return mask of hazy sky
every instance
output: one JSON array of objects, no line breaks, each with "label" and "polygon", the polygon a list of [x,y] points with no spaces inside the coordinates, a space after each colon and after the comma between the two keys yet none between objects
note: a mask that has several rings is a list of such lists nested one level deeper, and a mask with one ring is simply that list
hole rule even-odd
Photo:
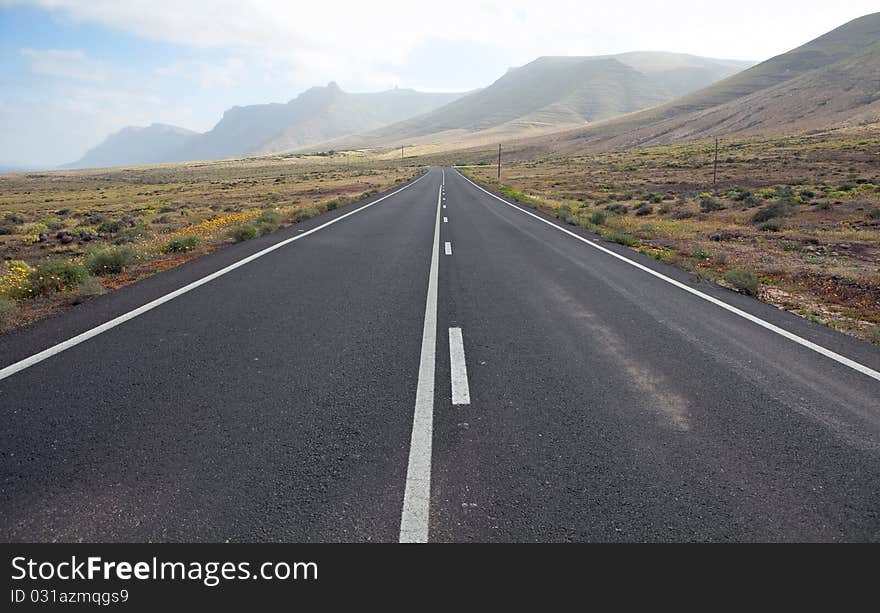
[{"label": "hazy sky", "polygon": [[521,65],[541,55],[594,55],[636,50],[667,50],[721,58],[763,60],[797,46],[845,22],[878,9],[877,0],[738,0],[734,2],[686,1],[450,0],[438,3],[390,0],[335,1],[249,0],[0,0],[0,165],[50,166],[72,161],[111,132],[126,126],[163,122],[198,130],[210,129],[229,106],[275,101],[284,103],[308,87],[336,80],[346,91],[376,91],[396,86],[439,91],[461,91],[490,84],[510,66]]}]

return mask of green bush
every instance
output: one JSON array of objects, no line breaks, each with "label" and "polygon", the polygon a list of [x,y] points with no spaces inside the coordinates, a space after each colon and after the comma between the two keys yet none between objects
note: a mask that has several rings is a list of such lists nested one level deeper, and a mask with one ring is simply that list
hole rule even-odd
[{"label": "green bush", "polygon": [[630,247],[635,247],[641,244],[637,238],[629,234],[615,230],[609,232],[604,235],[607,240]]},{"label": "green bush", "polygon": [[768,221],[768,220],[787,215],[790,211],[790,206],[782,202],[774,202],[758,209],[752,216],[752,222],[757,224]]},{"label": "green bush", "polygon": [[7,221],[0,221],[0,235],[7,235],[14,234],[17,229],[17,225],[11,222]]},{"label": "green bush", "polygon": [[352,199],[342,196],[339,197],[324,204],[324,209],[327,211],[331,211],[339,207],[350,203]]},{"label": "green bush", "polygon": [[740,268],[735,268],[730,270],[724,275],[724,279],[737,290],[748,295],[755,296],[758,292],[758,279],[751,271]]},{"label": "green bush", "polygon": [[60,260],[45,260],[38,263],[30,274],[30,286],[33,291],[33,295],[43,295],[71,288],[86,280],[89,276],[88,271],[82,265],[72,262]]},{"label": "green bush", "polygon": [[710,196],[702,197],[700,201],[700,210],[705,213],[723,210],[724,206],[720,204],[717,200]]},{"label": "green bush", "polygon": [[651,214],[653,211],[653,206],[646,202],[643,202],[637,206],[634,210],[636,216],[645,216]]},{"label": "green bush", "polygon": [[136,241],[144,238],[148,235],[149,231],[145,224],[139,224],[132,227],[127,227],[121,230],[118,238],[113,242],[116,244],[122,244]]},{"label": "green bush", "polygon": [[134,248],[127,246],[106,246],[92,249],[87,252],[85,263],[85,267],[93,274],[99,276],[103,276],[120,273],[128,266],[132,264],[138,260],[140,254]]},{"label": "green bush", "polygon": [[254,219],[253,222],[259,231],[260,235],[268,234],[275,231],[278,228],[280,220],[280,216],[275,210],[266,210],[261,213],[261,215]]},{"label": "green bush", "polygon": [[101,295],[107,292],[106,288],[97,277],[89,277],[76,287],[77,302],[80,302],[86,299]]},{"label": "green bush", "polygon": [[575,214],[568,208],[563,207],[556,211],[556,218],[568,224],[573,225],[577,225],[577,218]]},{"label": "green bush", "polygon": [[276,226],[280,221],[280,215],[275,210],[269,209],[262,212],[254,221],[257,223],[275,224]]},{"label": "green bush", "polygon": [[589,219],[590,222],[595,225],[604,225],[607,216],[605,212],[599,211],[593,211],[590,216]]},{"label": "green bush", "polygon": [[762,231],[771,232],[777,232],[781,230],[783,225],[782,221],[778,219],[771,219],[767,221],[757,225],[758,229]]},{"label": "green bush", "polygon": [[173,239],[162,249],[167,253],[187,253],[201,248],[204,242],[200,237],[194,236],[181,236]]},{"label": "green bush", "polygon": [[10,299],[0,296],[0,325],[6,324],[17,312],[17,305]]},{"label": "green bush", "polygon": [[112,220],[110,221],[106,221],[102,223],[96,228],[99,233],[116,233],[120,231],[123,227],[123,222],[116,220]]},{"label": "green bush", "polygon": [[299,209],[293,212],[291,216],[291,223],[298,223],[314,217],[319,214],[315,209],[309,208],[302,208],[304,209]]},{"label": "green bush", "polygon": [[816,193],[810,189],[804,189],[799,192],[800,198],[804,201],[809,201],[816,197]]},{"label": "green bush", "polygon": [[254,239],[261,235],[260,229],[253,223],[249,222],[234,226],[229,230],[228,235],[236,242],[241,242]]},{"label": "green bush", "polygon": [[627,213],[628,209],[627,205],[619,204],[610,204],[605,207],[605,210],[613,214],[624,215]]},{"label": "green bush", "polygon": [[871,219],[880,219],[880,208],[876,207],[874,207],[867,212],[867,217]]}]

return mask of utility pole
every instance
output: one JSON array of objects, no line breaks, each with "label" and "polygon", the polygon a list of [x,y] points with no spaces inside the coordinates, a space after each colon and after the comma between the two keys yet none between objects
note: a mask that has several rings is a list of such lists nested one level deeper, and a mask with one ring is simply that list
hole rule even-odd
[{"label": "utility pole", "polygon": [[718,158],[719,144],[719,140],[716,136],[715,143],[715,150],[713,170],[713,186],[717,181],[717,174]]},{"label": "utility pole", "polygon": [[497,178],[500,183],[501,175],[501,144],[499,144],[498,149],[497,175]]},{"label": "utility pole", "polygon": [[405,145],[402,145],[401,148],[401,162],[405,161],[404,160],[404,149]]}]

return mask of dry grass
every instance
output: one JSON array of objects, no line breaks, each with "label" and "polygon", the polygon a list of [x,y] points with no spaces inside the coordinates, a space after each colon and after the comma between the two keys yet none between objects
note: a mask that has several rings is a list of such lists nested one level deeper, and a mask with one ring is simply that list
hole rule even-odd
[{"label": "dry grass", "polygon": [[417,168],[401,168],[391,163],[346,156],[284,156],[230,161],[173,164],[147,167],[0,175],[0,296],[15,299],[15,313],[0,320],[0,331],[6,331],[58,311],[95,293],[94,279],[87,291],[71,290],[31,299],[18,290],[28,282],[24,264],[33,266],[47,258],[81,264],[94,248],[122,245],[136,249],[140,258],[121,273],[104,277],[100,282],[110,290],[168,269],[231,242],[228,234],[232,228],[269,215],[274,223],[260,226],[262,232],[273,228],[301,221],[337,206],[383,190],[417,175]]},{"label": "dry grass", "polygon": [[[750,270],[760,280],[759,298],[804,316],[873,342],[880,342],[880,129],[861,128],[822,134],[732,140],[722,143],[717,184],[712,185],[712,143],[704,142],[577,156],[530,160],[527,155],[506,165],[501,187],[494,180],[494,168],[468,168],[469,175],[560,217],[690,271],[710,281],[726,284],[723,276],[732,269]],[[779,215],[760,223],[753,221],[756,212],[772,205]],[[470,154],[469,162],[490,161],[490,153]]]}]

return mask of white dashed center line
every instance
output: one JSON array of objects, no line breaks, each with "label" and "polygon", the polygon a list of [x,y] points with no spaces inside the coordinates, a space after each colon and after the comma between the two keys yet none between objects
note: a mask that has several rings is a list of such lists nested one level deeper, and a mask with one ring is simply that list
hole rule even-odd
[{"label": "white dashed center line", "polygon": [[465,405],[470,404],[469,388],[465,355],[464,351],[462,331],[460,327],[449,328],[449,342],[451,373],[452,404],[457,405]]}]

